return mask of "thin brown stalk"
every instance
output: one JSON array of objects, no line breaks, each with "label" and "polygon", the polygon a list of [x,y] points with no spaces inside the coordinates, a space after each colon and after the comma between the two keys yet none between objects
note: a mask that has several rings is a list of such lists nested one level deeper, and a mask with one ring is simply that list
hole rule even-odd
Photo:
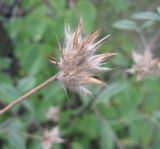
[{"label": "thin brown stalk", "polygon": [[5,109],[0,110],[0,115],[1,115],[8,111],[9,110],[15,105],[21,102],[26,99],[33,94],[39,90],[43,88],[51,83],[57,79],[57,76],[55,75],[53,76],[41,84],[31,90],[25,94],[15,100],[4,108]]}]

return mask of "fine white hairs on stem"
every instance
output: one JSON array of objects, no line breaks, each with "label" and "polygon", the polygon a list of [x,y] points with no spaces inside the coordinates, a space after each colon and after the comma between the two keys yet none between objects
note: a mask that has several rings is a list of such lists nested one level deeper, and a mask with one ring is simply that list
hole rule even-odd
[{"label": "fine white hairs on stem", "polygon": [[86,85],[92,84],[103,85],[105,84],[101,81],[93,77],[96,74],[101,71],[105,71],[110,69],[102,66],[104,64],[105,60],[116,54],[114,53],[110,53],[96,54],[97,50],[110,35],[110,34],[103,38],[99,40],[96,39],[99,37],[99,30],[98,30],[87,36],[83,36],[82,33],[82,29],[83,23],[82,25],[82,20],[81,17],[79,23],[77,27],[73,32],[67,24],[65,27],[65,39],[63,47],[61,49],[61,57],[58,63],[56,61],[51,61],[54,65],[54,63],[57,63],[60,71],[59,72],[57,78],[63,85],[65,87],[77,92],[82,92],[86,94],[91,94],[91,93],[86,87]]}]

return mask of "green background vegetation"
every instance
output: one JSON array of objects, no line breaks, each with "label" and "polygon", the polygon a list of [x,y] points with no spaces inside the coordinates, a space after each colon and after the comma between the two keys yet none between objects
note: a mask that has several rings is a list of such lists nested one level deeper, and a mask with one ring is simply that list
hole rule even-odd
[{"label": "green background vegetation", "polygon": [[[57,82],[39,91],[27,100],[16,106],[7,113],[0,117],[0,149],[41,149],[41,141],[29,137],[25,134],[43,135],[44,128],[51,128],[58,125],[60,128],[61,135],[66,141],[65,143],[52,147],[56,149],[147,149],[160,149],[160,77],[147,77],[141,82],[137,82],[135,76],[128,76],[124,71],[131,66],[133,62],[131,56],[133,49],[142,51],[143,49],[134,30],[135,21],[138,27],[144,23],[148,24],[144,29],[149,40],[159,28],[160,24],[160,15],[157,10],[159,2],[158,0],[77,0],[27,0],[21,2],[21,8],[28,11],[26,15],[18,16],[16,15],[6,16],[0,12],[0,107],[3,107],[24,93],[47,79],[58,71],[56,67],[49,63],[48,57],[53,56],[59,59],[60,53],[56,36],[63,44],[64,34],[64,24],[67,23],[73,28],[77,25],[79,17],[82,16],[84,24],[84,33],[86,34],[91,32],[98,28],[102,30],[102,37],[110,33],[112,34],[104,45],[100,48],[99,52],[115,52],[120,53],[110,61],[106,66],[113,68],[113,70],[97,76],[109,84],[108,88],[103,88],[92,86],[90,90],[94,92],[94,97],[90,97],[83,95],[79,95],[68,90],[68,100],[61,85]],[[46,113],[50,106],[59,106],[61,110],[60,113],[60,119],[58,123],[53,123],[47,120]],[[4,0],[4,4],[12,5],[13,0]],[[92,99],[93,103],[84,110],[84,108]],[[154,13],[138,13],[147,11]],[[14,11],[15,12],[20,10],[16,7]],[[134,14],[138,16],[138,21]],[[154,15],[159,17],[154,19]],[[122,21],[127,20],[128,22]]]}]

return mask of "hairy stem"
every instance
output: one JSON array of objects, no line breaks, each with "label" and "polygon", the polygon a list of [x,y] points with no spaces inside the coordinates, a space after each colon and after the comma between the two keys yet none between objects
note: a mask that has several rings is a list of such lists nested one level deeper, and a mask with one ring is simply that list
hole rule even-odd
[{"label": "hairy stem", "polygon": [[43,88],[51,83],[57,79],[57,76],[55,75],[53,76],[41,84],[31,90],[25,94],[15,100],[4,108],[5,109],[0,110],[0,115],[1,115],[8,111],[9,110],[15,105],[19,103],[27,98],[39,90]]}]

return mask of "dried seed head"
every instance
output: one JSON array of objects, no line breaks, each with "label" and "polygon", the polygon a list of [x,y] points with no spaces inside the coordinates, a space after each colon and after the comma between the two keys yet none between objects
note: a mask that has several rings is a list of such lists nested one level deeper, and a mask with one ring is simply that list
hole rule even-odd
[{"label": "dried seed head", "polygon": [[42,143],[43,149],[51,149],[51,147],[55,144],[60,144],[64,142],[65,140],[60,137],[59,134],[59,127],[54,127],[56,128],[51,129],[51,131],[45,131],[44,138],[43,136]]},{"label": "dried seed head", "polygon": [[[86,94],[91,94],[91,93],[86,87],[86,85],[93,84],[101,85],[105,84],[101,81],[93,77],[94,74],[99,72],[102,71],[110,70],[111,69],[101,66],[104,64],[105,60],[116,54],[114,53],[109,53],[99,54],[95,55],[97,50],[102,44],[110,35],[107,36],[103,38],[98,41],[96,41],[99,36],[99,31],[96,31],[91,34],[87,36],[83,36],[82,33],[82,19],[80,19],[78,26],[73,32],[67,24],[65,27],[65,41],[64,46],[61,50],[61,56],[60,60],[58,64],[60,71],[58,75],[58,79],[64,86],[64,87],[68,88],[77,92],[82,92]],[[52,60],[51,62],[53,63],[57,63],[56,61]]]},{"label": "dried seed head", "polygon": [[131,67],[133,68],[128,69],[127,72],[134,74],[138,75],[137,76],[137,80],[141,80],[145,77],[149,75],[157,75],[158,72],[160,67],[160,60],[156,58],[155,59],[153,55],[150,50],[145,50],[143,54],[143,55],[139,53],[135,52],[133,52],[133,61],[136,63]]},{"label": "dried seed head", "polygon": [[54,107],[53,106],[48,109],[50,110],[48,110],[46,115],[47,119],[54,122],[58,122],[59,118],[59,116],[60,108],[58,106]]}]

